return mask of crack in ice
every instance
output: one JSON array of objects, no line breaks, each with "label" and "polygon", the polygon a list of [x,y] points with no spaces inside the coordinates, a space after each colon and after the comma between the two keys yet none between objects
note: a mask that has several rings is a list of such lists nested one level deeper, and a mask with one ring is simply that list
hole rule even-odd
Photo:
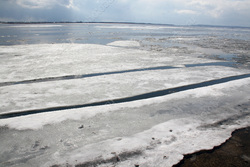
[{"label": "crack in ice", "polygon": [[188,90],[193,89],[210,86],[219,84],[227,82],[246,78],[250,77],[250,72],[249,74],[245,74],[241,75],[233,76],[217,79],[202,82],[178,87],[161,90],[151,92],[124,98],[115,99],[107,100],[96,102],[91,103],[74,105],[63,106],[51,107],[52,108],[35,109],[22,111],[18,111],[14,112],[0,114],[0,119],[4,119],[9,118],[23,116],[47,112],[52,112],[62,110],[74,109],[87,107],[91,107],[104,105],[108,105],[122,103],[135,101],[147,99],[171,94]]},{"label": "crack in ice", "polygon": [[125,70],[117,71],[105,72],[101,73],[97,73],[78,75],[71,75],[55,77],[42,78],[34,79],[19,81],[4,82],[0,83],[0,87],[16,85],[23,84],[28,84],[46,82],[55,81],[66,80],[79,79],[93,77],[107,75],[119,74],[135,72],[147,71],[160,70],[165,70],[170,69],[181,68],[185,67],[188,68],[206,66],[219,66],[232,67],[234,63],[230,62],[212,62],[210,63],[191,64],[186,64],[182,67],[174,66],[164,66],[152,67],[136,69]]}]

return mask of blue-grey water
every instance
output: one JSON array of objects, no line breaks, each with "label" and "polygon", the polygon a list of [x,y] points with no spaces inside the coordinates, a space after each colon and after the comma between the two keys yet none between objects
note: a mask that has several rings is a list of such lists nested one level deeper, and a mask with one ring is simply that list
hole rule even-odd
[{"label": "blue-grey water", "polygon": [[90,24],[84,23],[80,24],[73,23],[69,24],[0,24],[0,45],[10,45],[27,44],[62,43],[81,43],[102,44],[106,44],[113,41],[118,40],[141,40],[151,38],[161,39],[173,37],[215,37],[223,39],[232,39],[245,40],[250,41],[250,28],[221,27],[210,27],[188,26],[170,26],[158,25],[136,24],[131,25],[123,24],[100,24],[94,23]]}]

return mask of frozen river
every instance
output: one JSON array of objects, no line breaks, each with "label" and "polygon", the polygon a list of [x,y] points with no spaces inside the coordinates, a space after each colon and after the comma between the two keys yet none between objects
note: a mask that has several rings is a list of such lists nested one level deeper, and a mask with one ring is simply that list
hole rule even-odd
[{"label": "frozen river", "polygon": [[21,167],[48,166],[112,166],[123,167],[139,165],[145,167],[170,167],[180,161],[184,155],[200,150],[210,149],[224,142],[231,136],[231,132],[242,127],[250,126],[250,28],[148,25],[140,24],[96,24],[0,24],[0,167],[15,166]]}]

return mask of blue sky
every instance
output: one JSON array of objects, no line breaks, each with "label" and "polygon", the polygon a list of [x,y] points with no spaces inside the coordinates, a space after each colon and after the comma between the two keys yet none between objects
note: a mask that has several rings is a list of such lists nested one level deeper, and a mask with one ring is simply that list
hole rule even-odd
[{"label": "blue sky", "polygon": [[133,22],[156,23],[186,25],[200,24],[217,25],[240,26],[246,26],[250,27],[250,0],[0,0],[0,21],[85,21],[90,22],[101,21],[124,22]]}]

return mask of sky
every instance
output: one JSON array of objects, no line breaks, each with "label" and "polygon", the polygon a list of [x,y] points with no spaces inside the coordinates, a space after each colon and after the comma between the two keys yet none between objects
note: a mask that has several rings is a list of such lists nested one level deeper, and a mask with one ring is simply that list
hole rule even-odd
[{"label": "sky", "polygon": [[181,25],[193,25],[198,24],[215,25],[238,26],[245,26],[250,27],[250,0],[0,0],[0,21],[35,21],[39,22],[46,21],[52,22],[61,21],[72,21],[95,22],[127,22],[150,23],[170,24]]}]

